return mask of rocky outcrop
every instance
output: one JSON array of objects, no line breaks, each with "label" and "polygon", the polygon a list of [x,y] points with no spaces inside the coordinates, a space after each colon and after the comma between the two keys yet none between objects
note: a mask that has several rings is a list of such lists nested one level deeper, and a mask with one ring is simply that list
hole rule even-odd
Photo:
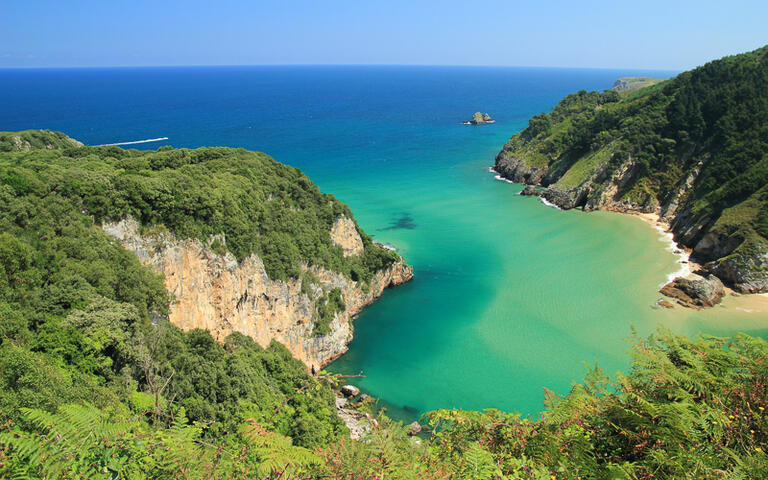
[{"label": "rocky outcrop", "polygon": [[378,426],[375,418],[369,413],[362,412],[350,407],[346,398],[338,397],[336,400],[336,407],[338,415],[349,429],[351,440],[359,440],[365,437],[374,428]]},{"label": "rocky outcrop", "polygon": [[463,122],[464,124],[481,125],[495,122],[488,113],[476,112],[473,116],[471,120]]},{"label": "rocky outcrop", "polygon": [[363,242],[354,222],[342,214],[334,223],[330,232],[331,238],[334,244],[342,247],[345,257],[362,255],[364,248]]},{"label": "rocky outcrop", "polygon": [[695,274],[693,274],[686,278],[677,277],[671,282],[663,286],[660,291],[663,294],[676,300],[678,304],[686,307],[693,308],[712,307],[720,302],[725,293],[724,285],[718,277],[710,274],[705,277]]},{"label": "rocky outcrop", "polygon": [[737,255],[733,255],[705,264],[705,268],[722,279],[738,291],[742,293],[759,293],[768,291],[768,247],[755,245],[748,252]]},{"label": "rocky outcrop", "polygon": [[353,385],[345,385],[341,387],[341,392],[344,396],[349,397],[355,397],[360,394],[360,389]]},{"label": "rocky outcrop", "polygon": [[502,177],[517,183],[532,185],[542,185],[544,177],[548,172],[547,167],[532,167],[523,159],[508,155],[506,151],[502,150],[497,156],[494,168],[494,171]]},{"label": "rocky outcrop", "polygon": [[[186,330],[199,328],[208,330],[220,341],[235,331],[249,336],[265,347],[274,339],[285,345],[295,357],[316,370],[343,354],[352,338],[352,319],[365,307],[379,297],[385,288],[403,283],[412,278],[412,268],[401,260],[376,273],[367,289],[339,273],[316,267],[302,266],[302,272],[311,271],[317,282],[306,282],[302,289],[302,279],[273,280],[268,277],[261,258],[253,254],[239,262],[231,253],[218,254],[209,245],[215,241],[226,246],[226,239],[223,235],[215,236],[208,245],[196,239],[179,239],[167,232],[140,235],[138,222],[129,218],[118,222],[102,224],[103,230],[118,239],[126,249],[133,251],[145,265],[164,275],[165,285],[174,298],[169,316],[170,322]],[[340,288],[346,309],[335,314],[327,335],[314,335],[317,298],[334,288]],[[342,245],[355,245],[355,239],[340,239]],[[352,233],[347,227],[341,227],[337,232],[345,231]]]},{"label": "rocky outcrop", "polygon": [[536,186],[532,185],[526,185],[523,190],[519,193],[522,196],[537,196]]}]

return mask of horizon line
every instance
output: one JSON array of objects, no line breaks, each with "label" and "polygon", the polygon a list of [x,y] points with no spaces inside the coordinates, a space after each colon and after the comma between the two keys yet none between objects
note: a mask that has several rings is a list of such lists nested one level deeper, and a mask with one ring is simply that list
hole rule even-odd
[{"label": "horizon line", "polygon": [[521,65],[477,64],[408,64],[386,63],[276,63],[265,63],[263,64],[189,64],[167,65],[85,65],[63,66],[0,66],[0,70],[29,70],[106,69],[151,68],[189,68],[220,67],[224,68],[241,67],[447,67],[504,68],[559,69],[606,70],[642,70],[664,72],[682,72],[687,69],[671,69],[651,67],[599,67],[565,66]]}]

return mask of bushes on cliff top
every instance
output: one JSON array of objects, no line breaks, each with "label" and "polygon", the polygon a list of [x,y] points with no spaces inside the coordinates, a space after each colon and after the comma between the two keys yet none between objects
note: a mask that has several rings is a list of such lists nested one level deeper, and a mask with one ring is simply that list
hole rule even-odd
[{"label": "bushes on cliff top", "polygon": [[[375,270],[391,264],[398,256],[374,246],[369,236],[362,233],[364,252],[361,257],[344,257],[342,249],[332,243],[329,233],[335,220],[342,214],[352,218],[349,208],[329,194],[324,194],[297,169],[283,165],[260,153],[228,148],[174,149],[165,146],[157,151],[124,150],[118,147],[64,147],[52,150],[35,148],[25,153],[5,153],[0,161],[0,184],[10,187],[10,195],[65,202],[74,210],[96,222],[121,219],[129,214],[146,226],[161,224],[180,237],[207,240],[213,235],[225,233],[227,249],[240,260],[254,252],[261,257],[269,276],[274,279],[298,278],[300,262],[325,267],[364,283],[370,280]],[[11,149],[7,134],[0,138],[0,144]],[[57,138],[55,133],[37,132]]]}]

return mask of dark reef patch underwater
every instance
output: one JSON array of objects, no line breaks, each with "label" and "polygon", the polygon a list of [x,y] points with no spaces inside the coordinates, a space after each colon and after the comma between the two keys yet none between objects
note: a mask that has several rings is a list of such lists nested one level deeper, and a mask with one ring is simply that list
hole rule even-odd
[{"label": "dark reef patch underwater", "polygon": [[409,212],[403,212],[395,215],[393,220],[389,224],[388,226],[380,229],[380,231],[396,230],[400,229],[404,229],[411,230],[416,228],[417,226]]}]

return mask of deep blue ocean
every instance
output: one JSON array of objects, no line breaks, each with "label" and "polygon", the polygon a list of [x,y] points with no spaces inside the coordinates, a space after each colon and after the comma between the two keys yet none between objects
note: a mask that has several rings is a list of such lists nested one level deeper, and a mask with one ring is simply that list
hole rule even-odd
[{"label": "deep blue ocean", "polygon": [[[657,232],[635,218],[609,213],[562,212],[517,194],[522,187],[495,180],[487,168],[509,137],[523,128],[532,115],[548,111],[564,96],[582,89],[609,89],[617,78],[631,75],[670,76],[675,72],[539,68],[372,66],[258,66],[220,67],[0,70],[0,131],[55,129],[90,145],[168,137],[167,141],[138,144],[134,148],[225,146],[264,151],[279,161],[302,169],[319,186],[350,205],[360,226],[377,240],[394,245],[416,271],[413,282],[388,291],[357,319],[351,350],[328,368],[334,372],[364,374],[354,382],[381,400],[397,418],[408,419],[433,408],[497,408],[533,414],[543,408],[544,386],[564,394],[595,361],[609,373],[629,367],[626,341],[632,325],[644,336],[661,323],[677,332],[726,334],[739,330],[765,335],[768,321],[731,304],[701,312],[655,308],[658,287],[678,266]],[[497,123],[478,127],[461,125],[477,111],[488,112]]]},{"label": "deep blue ocean", "polygon": [[[167,142],[137,145],[133,148],[156,148],[167,143],[176,147],[231,146],[264,151],[284,163],[299,167],[321,184],[348,168],[372,170],[417,160],[425,166],[441,160],[435,149],[466,148],[466,140],[498,150],[507,137],[525,126],[531,115],[548,110],[565,95],[581,89],[606,89],[620,76],[642,74],[669,77],[670,72],[629,71],[625,70],[475,67],[361,66],[256,66],[248,67],[209,67],[46,69],[0,69],[0,130],[11,131],[36,128],[58,130],[91,145],[167,137]],[[475,133],[460,124],[477,110],[491,113],[498,123],[491,129]]]}]

